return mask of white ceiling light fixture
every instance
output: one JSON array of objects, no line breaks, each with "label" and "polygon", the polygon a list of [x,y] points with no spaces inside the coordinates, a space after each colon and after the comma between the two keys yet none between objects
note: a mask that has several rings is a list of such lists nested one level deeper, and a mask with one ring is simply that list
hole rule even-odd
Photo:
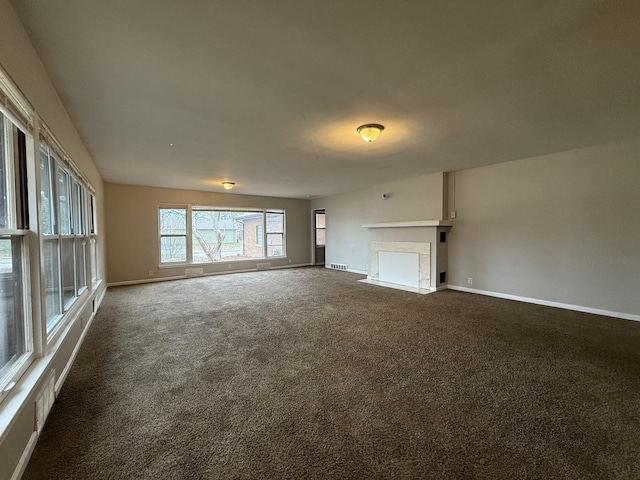
[{"label": "white ceiling light fixture", "polygon": [[223,187],[227,190],[232,190],[230,189],[234,188],[235,184],[234,182],[224,181],[226,182],[222,182]]},{"label": "white ceiling light fixture", "polygon": [[385,127],[380,124],[366,124],[358,127],[357,130],[363,140],[370,143],[378,138]]}]

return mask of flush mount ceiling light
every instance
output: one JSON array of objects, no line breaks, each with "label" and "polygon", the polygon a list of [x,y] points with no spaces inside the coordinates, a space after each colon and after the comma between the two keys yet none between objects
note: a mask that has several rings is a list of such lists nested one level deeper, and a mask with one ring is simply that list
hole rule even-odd
[{"label": "flush mount ceiling light", "polygon": [[369,143],[377,139],[382,131],[385,127],[379,124],[366,124],[358,127],[357,130],[363,140]]},{"label": "flush mount ceiling light", "polygon": [[235,185],[235,183],[233,182],[224,181],[226,182],[222,182],[223,187],[228,190],[232,189]]}]

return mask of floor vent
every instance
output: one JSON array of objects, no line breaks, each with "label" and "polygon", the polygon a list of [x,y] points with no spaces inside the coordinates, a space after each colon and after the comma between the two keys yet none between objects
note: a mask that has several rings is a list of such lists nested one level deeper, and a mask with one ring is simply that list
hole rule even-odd
[{"label": "floor vent", "polygon": [[55,398],[55,370],[52,370],[49,374],[44,384],[36,398],[35,407],[35,428],[38,433],[40,433],[52,408]]},{"label": "floor vent", "polygon": [[268,262],[264,262],[266,263],[258,263],[257,266],[257,270],[266,270],[270,268],[271,266],[272,265]]},{"label": "floor vent", "polygon": [[329,266],[329,268],[337,270],[341,270],[346,271],[347,269],[347,265],[345,264],[334,263],[330,263]]},{"label": "floor vent", "polygon": [[185,270],[185,276],[188,277],[198,277],[203,275],[203,268],[188,268],[186,269]]}]

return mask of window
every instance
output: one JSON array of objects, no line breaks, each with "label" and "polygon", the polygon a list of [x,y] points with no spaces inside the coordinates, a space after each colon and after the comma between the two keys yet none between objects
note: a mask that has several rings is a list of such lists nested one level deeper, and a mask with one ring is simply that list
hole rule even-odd
[{"label": "window", "polygon": [[41,228],[43,236],[43,245],[42,252],[44,268],[46,332],[50,334],[59,323],[64,313],[68,311],[75,301],[87,288],[87,245],[88,241],[87,218],[87,195],[85,186],[73,176],[61,162],[58,155],[46,143],[42,143],[40,148],[41,200]]},{"label": "window", "polygon": [[[245,209],[226,209],[214,207],[189,205],[183,206],[160,205],[159,213],[160,264],[187,263],[197,264],[262,259],[268,257],[282,257],[285,253],[285,211]],[[266,228],[266,247],[264,241]]]},{"label": "window", "polygon": [[98,271],[97,246],[97,230],[96,226],[97,224],[95,202],[95,197],[91,193],[89,204],[90,209],[89,216],[90,252],[90,265],[91,281],[96,282],[99,276]]},{"label": "window", "polygon": [[324,246],[325,244],[326,227],[325,224],[325,213],[315,213],[315,237],[317,246]]},{"label": "window", "polygon": [[225,210],[208,207],[192,206],[192,246],[193,254],[192,263],[204,263],[224,261],[233,261],[259,259],[264,258],[264,253],[257,232],[262,226],[264,214],[260,211],[240,210]]},{"label": "window", "polygon": [[[28,364],[33,352],[32,323],[26,307],[26,292],[29,280],[27,264],[28,258],[28,250],[26,243],[27,216],[26,185],[26,143],[25,134],[0,112],[0,392],[22,373]],[[1,400],[4,395],[0,393]]]},{"label": "window", "polygon": [[187,261],[187,211],[186,207],[162,207],[159,209],[160,241],[161,263],[183,263]]},{"label": "window", "polygon": [[266,215],[267,239],[267,257],[281,257],[285,255],[284,244],[284,212],[272,212],[268,211]]}]

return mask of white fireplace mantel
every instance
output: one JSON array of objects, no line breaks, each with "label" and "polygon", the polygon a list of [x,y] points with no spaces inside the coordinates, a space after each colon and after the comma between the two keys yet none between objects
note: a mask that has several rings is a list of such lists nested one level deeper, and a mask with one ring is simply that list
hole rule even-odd
[{"label": "white fireplace mantel", "polygon": [[368,223],[362,224],[362,228],[394,228],[417,227],[450,227],[454,224],[450,221],[438,220],[419,220],[415,221],[386,222]]}]

